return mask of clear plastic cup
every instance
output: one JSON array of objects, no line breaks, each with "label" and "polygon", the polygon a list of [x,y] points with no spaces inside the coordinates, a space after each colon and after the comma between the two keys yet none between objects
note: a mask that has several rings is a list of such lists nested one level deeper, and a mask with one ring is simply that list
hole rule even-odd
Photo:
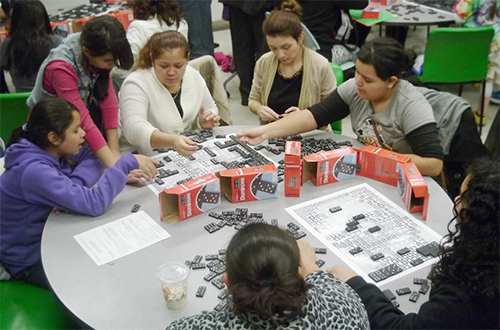
[{"label": "clear plastic cup", "polygon": [[160,266],[157,272],[157,276],[161,282],[163,292],[168,309],[178,309],[182,308],[186,305],[187,295],[187,280],[191,271],[184,263],[176,262],[170,262]]}]

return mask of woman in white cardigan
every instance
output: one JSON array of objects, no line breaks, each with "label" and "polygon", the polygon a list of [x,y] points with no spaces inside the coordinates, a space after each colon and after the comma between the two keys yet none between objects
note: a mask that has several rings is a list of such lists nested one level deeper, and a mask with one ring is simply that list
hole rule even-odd
[{"label": "woman in white cardigan", "polygon": [[122,149],[139,151],[144,154],[151,154],[153,148],[174,147],[180,155],[188,156],[198,149],[195,142],[180,134],[185,131],[199,129],[210,129],[219,125],[218,110],[208,90],[205,82],[199,72],[187,65],[189,54],[189,46],[187,40],[181,33],[174,31],[169,31],[154,34],[148,41],[140,53],[139,58],[135,65],[135,70],[125,80],[120,91],[119,104],[122,129]]}]

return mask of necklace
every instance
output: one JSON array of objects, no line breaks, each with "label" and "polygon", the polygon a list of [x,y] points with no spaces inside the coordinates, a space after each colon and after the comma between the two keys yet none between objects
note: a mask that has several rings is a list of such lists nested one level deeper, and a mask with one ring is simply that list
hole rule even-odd
[{"label": "necklace", "polygon": [[171,95],[174,101],[176,98],[177,98],[181,91],[181,85],[179,85],[179,88],[176,94],[175,95],[171,93]]},{"label": "necklace", "polygon": [[289,77],[284,76],[281,72],[279,68],[278,66],[278,74],[285,80],[291,80],[295,78],[299,75],[300,75],[303,70],[303,64],[300,69],[291,76]]}]

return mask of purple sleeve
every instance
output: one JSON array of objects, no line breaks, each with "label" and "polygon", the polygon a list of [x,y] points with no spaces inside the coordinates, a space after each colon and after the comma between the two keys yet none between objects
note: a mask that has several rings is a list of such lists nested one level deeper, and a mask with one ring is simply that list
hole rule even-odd
[{"label": "purple sleeve", "polygon": [[27,167],[21,180],[21,184],[27,201],[59,208],[60,209],[93,216],[97,216],[103,214],[115,198],[123,189],[128,180],[128,173],[133,170],[138,168],[139,165],[137,160],[130,152],[123,156],[111,167],[106,172],[99,180],[97,186],[90,188],[75,183],[66,175],[47,164],[42,163],[33,163]]},{"label": "purple sleeve", "polygon": [[76,163],[68,177],[76,184],[88,187],[92,187],[99,179],[102,175],[105,168],[104,166],[91,150],[87,147],[83,147],[77,156],[73,157],[72,160]]}]

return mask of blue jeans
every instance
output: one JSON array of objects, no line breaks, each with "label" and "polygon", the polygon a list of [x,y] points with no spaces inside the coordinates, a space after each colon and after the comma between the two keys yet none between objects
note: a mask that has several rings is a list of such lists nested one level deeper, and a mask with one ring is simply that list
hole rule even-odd
[{"label": "blue jeans", "polygon": [[38,263],[24,270],[19,274],[17,274],[14,278],[25,282],[45,289],[49,291],[52,291],[45,273],[41,262]]},{"label": "blue jeans", "polygon": [[214,56],[214,42],[212,26],[211,5],[212,0],[178,0],[179,5],[184,12],[185,18],[189,26],[188,37],[191,50],[191,60],[205,55],[209,55]]}]

